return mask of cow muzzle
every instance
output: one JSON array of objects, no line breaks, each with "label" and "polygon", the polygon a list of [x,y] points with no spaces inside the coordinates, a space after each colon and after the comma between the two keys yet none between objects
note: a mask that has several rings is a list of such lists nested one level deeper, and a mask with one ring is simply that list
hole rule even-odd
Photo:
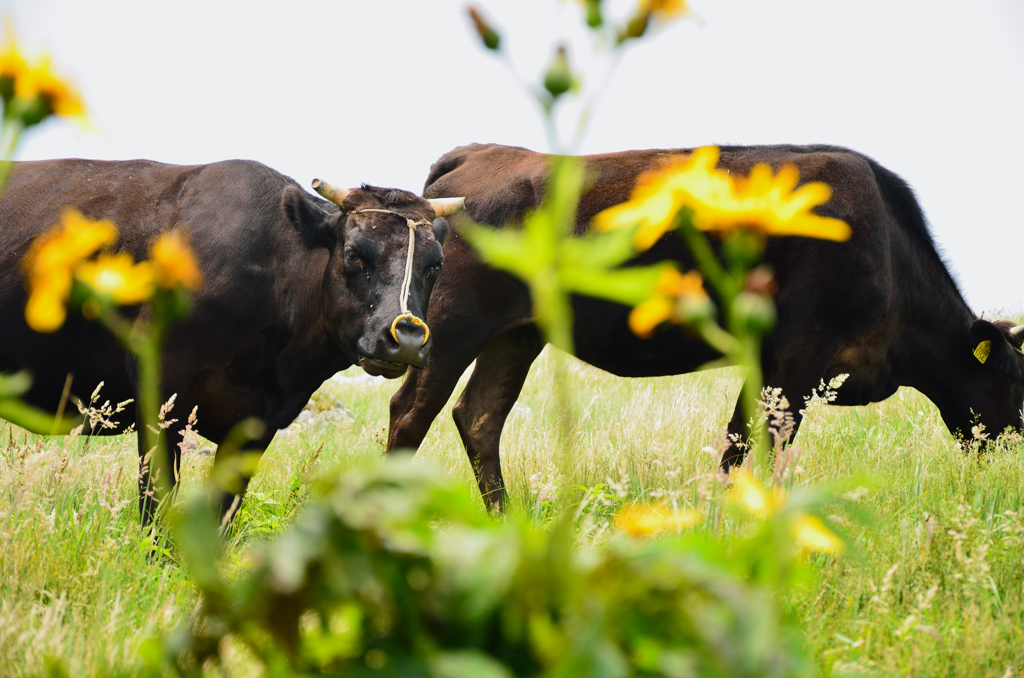
[{"label": "cow muzzle", "polygon": [[391,338],[394,340],[394,344],[389,344],[389,361],[406,364],[416,367],[424,367],[428,351],[427,344],[430,334],[429,329],[424,321],[407,311],[395,318],[390,329]]},{"label": "cow muzzle", "polygon": [[360,355],[359,364],[369,374],[381,376],[391,379],[400,377],[405,374],[409,366],[420,368],[426,366],[430,350],[430,332],[425,322],[410,312],[405,312],[394,318],[392,322],[380,329],[374,348],[367,350]]}]

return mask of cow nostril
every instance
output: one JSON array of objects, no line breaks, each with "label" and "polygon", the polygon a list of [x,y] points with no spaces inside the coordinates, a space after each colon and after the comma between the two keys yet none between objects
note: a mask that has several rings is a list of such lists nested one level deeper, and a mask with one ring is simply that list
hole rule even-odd
[{"label": "cow nostril", "polygon": [[391,326],[391,335],[395,342],[402,346],[409,344],[418,339],[417,347],[425,345],[429,337],[429,329],[425,322],[408,311],[396,317]]}]

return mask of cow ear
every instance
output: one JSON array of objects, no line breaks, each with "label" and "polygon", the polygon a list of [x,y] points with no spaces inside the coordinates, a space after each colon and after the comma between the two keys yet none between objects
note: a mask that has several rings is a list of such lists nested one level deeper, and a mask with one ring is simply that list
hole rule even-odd
[{"label": "cow ear", "polygon": [[1014,350],[1010,345],[1003,331],[995,325],[985,320],[978,319],[973,322],[970,331],[973,360],[981,364],[1002,371],[1010,370],[1015,359]]},{"label": "cow ear", "polygon": [[334,248],[337,238],[335,229],[336,215],[325,212],[308,198],[307,194],[297,186],[289,186],[284,189],[281,199],[281,208],[285,217],[300,234],[305,244],[309,247],[319,247]]},{"label": "cow ear", "polygon": [[432,230],[435,238],[439,245],[443,246],[449,231],[449,226],[447,220],[442,217],[438,217],[433,221]]}]

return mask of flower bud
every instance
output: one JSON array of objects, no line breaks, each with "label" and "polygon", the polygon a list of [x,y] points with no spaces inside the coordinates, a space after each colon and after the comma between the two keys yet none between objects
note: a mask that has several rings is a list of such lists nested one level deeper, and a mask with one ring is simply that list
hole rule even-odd
[{"label": "flower bud", "polygon": [[487,23],[482,14],[476,6],[470,5],[467,10],[477,32],[486,48],[495,51],[499,50],[500,46],[500,35]]},{"label": "flower bud", "polygon": [[10,104],[11,112],[9,118],[19,119],[24,127],[30,127],[39,124],[54,113],[46,98],[42,96],[36,96],[30,99],[16,98]]},{"label": "flower bud", "polygon": [[762,264],[748,273],[744,283],[744,289],[750,292],[774,297],[778,291],[778,285],[773,274],[772,268],[766,264]]},{"label": "flower bud", "polygon": [[586,20],[587,25],[592,28],[598,28],[602,25],[603,21],[600,5],[600,0],[586,0],[585,4]]},{"label": "flower bud", "polygon": [[636,39],[642,37],[646,31],[650,20],[650,11],[638,10],[628,22],[625,27],[621,28],[618,35],[618,43],[620,44],[630,39]]},{"label": "flower bud", "polygon": [[676,316],[684,323],[690,325],[698,325],[703,322],[714,319],[716,312],[714,304],[708,296],[704,295],[685,295],[680,297],[677,301],[675,312]]},{"label": "flower bud", "polygon": [[760,233],[746,229],[737,229],[730,232],[725,238],[723,249],[726,260],[733,264],[737,264],[745,269],[751,268],[761,261],[766,243],[764,236]]},{"label": "flower bud", "polygon": [[748,292],[741,292],[736,298],[732,306],[732,313],[735,319],[746,326],[748,330],[759,335],[763,335],[770,331],[775,324],[776,316],[775,308],[771,299],[765,295]]},{"label": "flower bud", "polygon": [[568,92],[572,85],[572,75],[565,47],[561,45],[556,52],[555,57],[544,78],[544,86],[554,99]]}]

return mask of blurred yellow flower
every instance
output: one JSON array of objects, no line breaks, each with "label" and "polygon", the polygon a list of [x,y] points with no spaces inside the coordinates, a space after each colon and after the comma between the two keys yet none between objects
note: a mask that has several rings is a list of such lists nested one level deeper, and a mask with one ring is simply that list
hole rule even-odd
[{"label": "blurred yellow flower", "polygon": [[[13,81],[17,79],[27,68],[27,63],[18,46],[16,36],[10,23],[5,22],[6,36],[6,44],[0,50],[0,78],[7,78]],[[4,92],[4,96],[7,97],[13,93],[13,89],[8,92]]]},{"label": "blurred yellow flower", "polygon": [[44,103],[44,117],[50,114],[66,117],[76,117],[85,115],[84,101],[71,82],[56,75],[53,69],[48,55],[44,55],[41,59],[27,68],[15,79],[15,95],[27,101],[38,99]]},{"label": "blurred yellow flower", "polygon": [[669,320],[673,317],[674,305],[670,298],[658,295],[643,302],[631,311],[628,318],[628,324],[633,333],[641,338],[649,338],[660,324]]},{"label": "blurred yellow flower", "polygon": [[155,265],[156,269],[157,280],[162,288],[171,289],[180,285],[194,292],[202,285],[203,276],[194,255],[188,243],[187,233],[181,228],[163,232],[154,243],[151,249],[151,259]]},{"label": "blurred yellow flower", "polygon": [[634,504],[618,515],[616,519],[616,524],[620,530],[632,536],[646,536],[661,532],[685,529],[696,525],[700,518],[700,514],[692,509],[685,509],[681,511],[676,511],[664,506],[654,506]]},{"label": "blurred yellow flower", "polygon": [[710,303],[709,298],[703,287],[702,276],[695,270],[682,275],[674,269],[668,268],[661,275],[656,284],[656,294],[633,309],[628,318],[630,329],[640,338],[648,338],[660,323],[675,319],[677,306],[680,299],[687,298],[703,303]]},{"label": "blurred yellow flower", "polygon": [[92,220],[72,208],[68,208],[63,213],[59,223],[35,239],[27,254],[23,258],[21,264],[26,274],[29,295],[26,307],[26,321],[32,329],[38,332],[54,332],[61,326],[66,318],[65,306],[70,294],[75,267],[82,261],[99,250],[113,244],[117,239],[117,228],[110,220]]},{"label": "blurred yellow flower", "polygon": [[649,13],[663,19],[674,19],[686,13],[688,9],[687,4],[685,0],[640,0],[639,7],[641,12]]},{"label": "blurred yellow flower", "polygon": [[22,265],[29,275],[37,275],[56,268],[68,269],[97,251],[115,243],[118,236],[117,226],[110,220],[95,220],[85,216],[75,208],[66,208],[62,213],[59,223],[35,239],[29,251],[23,259]]},{"label": "blurred yellow flower", "polygon": [[804,515],[796,520],[792,528],[794,538],[798,546],[802,549],[826,553],[835,555],[841,553],[845,548],[845,543],[824,525],[821,520],[816,517],[808,515]]},{"label": "blurred yellow flower", "polygon": [[[748,470],[742,469],[732,474],[733,484],[731,490],[734,500],[752,514],[761,517],[766,517],[782,508],[786,502],[786,496],[783,488],[776,487],[770,491],[762,486]],[[844,542],[826,527],[819,518],[801,512],[792,521],[790,528],[797,547],[803,551],[814,551],[835,554],[841,553],[845,547]]]},{"label": "blurred yellow flower", "polygon": [[95,261],[83,261],[76,269],[74,276],[90,287],[96,294],[108,297],[120,305],[132,305],[142,303],[151,297],[155,289],[155,274],[153,262],[135,263],[133,257],[128,252],[119,252],[115,254],[100,254]]},{"label": "blurred yellow flower", "polygon": [[781,488],[777,487],[770,491],[762,486],[753,476],[749,470],[742,469],[732,474],[733,483],[732,492],[734,499],[752,514],[761,517],[766,517],[785,503],[785,491]]},{"label": "blurred yellow flower", "polygon": [[71,288],[71,276],[69,271],[67,275],[52,275],[42,278],[32,285],[26,305],[25,314],[27,324],[36,332],[45,333],[52,333],[61,327],[66,319],[66,311],[65,307]]},{"label": "blurred yellow flower", "polygon": [[728,173],[715,168],[719,159],[718,147],[703,147],[694,150],[687,158],[670,160],[659,170],[642,175],[638,180],[629,201],[608,209],[595,216],[593,225],[600,230],[638,225],[635,241],[639,250],[647,250],[667,231],[675,227],[675,216],[684,206],[693,210],[693,224],[699,230],[725,232],[739,228],[753,229],[770,236],[803,236],[839,241],[848,240],[852,232],[844,221],[814,214],[811,210],[831,199],[831,188],[823,182],[811,182],[796,188],[800,175],[794,166],[784,166],[775,175],[770,165],[756,164],[748,178],[735,179]]},{"label": "blurred yellow flower", "polygon": [[44,55],[34,61],[27,58],[19,47],[15,32],[10,22],[5,22],[6,41],[0,51],[0,94],[5,104],[4,114],[6,118],[20,121],[25,127],[38,124],[50,116],[74,117],[85,116],[85,107],[82,98],[71,82],[58,76],[54,70],[49,55]]},{"label": "blurred yellow flower", "polygon": [[665,269],[657,283],[657,291],[662,294],[676,298],[685,296],[692,297],[708,297],[703,285],[703,279],[700,273],[694,269],[682,275],[673,269]]}]

